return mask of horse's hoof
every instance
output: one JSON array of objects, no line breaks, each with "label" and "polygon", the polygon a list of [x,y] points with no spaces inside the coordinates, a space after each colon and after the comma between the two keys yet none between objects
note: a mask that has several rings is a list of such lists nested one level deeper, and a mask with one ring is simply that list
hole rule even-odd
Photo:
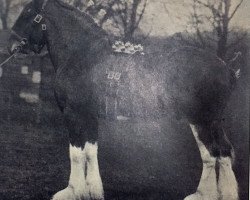
[{"label": "horse's hoof", "polygon": [[197,192],[195,193],[190,195],[185,198],[184,200],[218,200],[218,199],[217,195],[202,195],[201,193]]},{"label": "horse's hoof", "polygon": [[221,195],[220,200],[239,200],[239,198],[237,194],[233,195]]},{"label": "horse's hoof", "polygon": [[52,200],[77,200],[74,194],[74,192],[72,188],[68,187],[66,188],[65,189],[58,192],[53,196]]},{"label": "horse's hoof", "polygon": [[89,184],[88,186],[90,198],[92,200],[104,200],[104,194],[102,185],[95,185]]},{"label": "horse's hoof", "polygon": [[74,188],[70,187],[69,187],[65,188],[65,189],[58,192],[53,196],[52,200],[90,200],[90,198],[88,194],[86,196],[86,194],[84,195],[79,193],[78,195],[74,190]]},{"label": "horse's hoof", "polygon": [[192,194],[186,197],[184,200],[203,200],[202,196],[200,195],[202,194],[197,193],[193,193],[195,194]]}]

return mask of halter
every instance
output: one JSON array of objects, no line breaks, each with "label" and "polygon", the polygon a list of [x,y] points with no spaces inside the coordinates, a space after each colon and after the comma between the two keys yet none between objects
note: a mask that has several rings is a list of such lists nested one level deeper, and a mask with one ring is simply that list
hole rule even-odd
[{"label": "halter", "polygon": [[[11,30],[11,32],[20,42],[20,43],[17,47],[16,51],[13,53],[17,52],[21,51],[21,50],[23,47],[24,46],[28,43],[28,39],[23,37],[13,30]],[[43,17],[42,13],[43,13],[48,2],[48,0],[44,0],[40,11],[35,17],[33,20],[33,23],[38,24],[40,24],[42,21],[44,17]],[[42,23],[41,26],[43,32],[45,32],[47,29],[46,24],[44,23]]]},{"label": "halter", "polygon": [[[17,33],[13,30],[11,30],[11,34],[15,35],[15,37],[17,37],[20,42],[18,46],[17,46],[13,52],[13,54],[11,55],[5,60],[1,63],[0,64],[0,68],[6,63],[13,58],[16,54],[20,52],[24,45],[25,46],[28,42],[27,38],[24,38]],[[44,3],[43,1],[42,7],[39,14],[37,14],[33,21],[34,22],[38,24],[40,24],[43,18],[42,14],[40,13],[43,13],[46,5],[47,5],[48,0],[44,0]],[[47,30],[46,25],[47,24],[42,24],[42,31],[46,31]]]},{"label": "halter", "polygon": [[[43,18],[42,13],[43,13],[48,2],[48,0],[44,0],[44,1],[41,8],[40,12],[37,14],[33,20],[34,23],[39,24],[40,24]],[[24,38],[17,33],[13,30],[11,30],[11,33],[17,37],[21,42],[23,42],[27,43],[28,39],[27,41],[27,38]],[[46,24],[44,23],[40,26],[42,27],[42,31],[46,31],[47,29]]]}]

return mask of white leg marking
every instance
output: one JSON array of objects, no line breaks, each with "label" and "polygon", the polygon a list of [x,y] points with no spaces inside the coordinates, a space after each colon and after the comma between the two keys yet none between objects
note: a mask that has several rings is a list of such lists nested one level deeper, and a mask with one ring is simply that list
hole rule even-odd
[{"label": "white leg marking", "polygon": [[104,198],[104,194],[102,181],[100,175],[98,161],[97,155],[98,151],[98,147],[97,143],[93,144],[92,144],[88,142],[85,145],[85,149],[87,161],[87,175],[86,179],[89,192],[91,199],[99,200],[103,200]]},{"label": "white leg marking", "polygon": [[209,152],[198,136],[198,132],[195,126],[191,124],[190,125],[196,141],[198,145],[200,153],[203,163],[203,169],[200,181],[197,190],[197,192],[185,198],[185,200],[217,200],[218,198],[217,184],[216,177],[215,166],[216,162],[216,158],[211,156]]},{"label": "white leg marking", "polygon": [[231,158],[227,157],[221,157],[219,160],[219,176],[218,187],[221,198],[221,200],[237,200],[239,199],[238,194],[238,187],[234,172],[233,173],[232,167],[232,163]]},{"label": "white leg marking", "polygon": [[83,149],[73,146],[70,143],[70,148],[69,146],[70,152],[71,172],[70,174],[69,183],[68,187],[54,195],[53,200],[80,200],[82,197],[84,200],[89,199],[90,199],[89,194],[86,183],[85,176],[85,166],[86,160],[85,149]]},{"label": "white leg marking", "polygon": [[74,188],[75,195],[78,197],[78,196],[82,196],[86,198],[87,195],[88,197],[87,187],[86,189],[85,170],[85,166],[86,160],[85,149],[82,150],[81,148],[75,147],[71,145],[70,146],[70,151],[71,169],[70,178],[69,182],[69,186]]}]

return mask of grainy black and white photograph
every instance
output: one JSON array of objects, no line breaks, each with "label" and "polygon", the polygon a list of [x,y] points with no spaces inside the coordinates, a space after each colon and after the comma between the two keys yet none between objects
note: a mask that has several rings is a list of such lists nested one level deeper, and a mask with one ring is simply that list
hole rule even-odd
[{"label": "grainy black and white photograph", "polygon": [[249,108],[250,52],[250,0],[0,0],[0,200],[249,200]]}]

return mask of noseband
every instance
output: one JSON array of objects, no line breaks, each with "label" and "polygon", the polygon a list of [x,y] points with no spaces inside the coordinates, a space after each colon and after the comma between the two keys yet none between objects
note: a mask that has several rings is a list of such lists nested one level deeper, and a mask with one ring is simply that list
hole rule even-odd
[{"label": "noseband", "polygon": [[[40,24],[42,21],[44,17],[43,18],[43,13],[46,6],[48,2],[48,0],[44,0],[44,1],[41,8],[40,12],[37,14],[33,20],[33,23],[38,24]],[[13,35],[20,41],[20,45],[18,47],[19,49],[28,44],[28,39],[24,37],[23,37],[15,31],[12,28],[11,33]],[[46,24],[44,23],[42,23],[41,26],[43,32],[45,32],[47,29]]]}]

